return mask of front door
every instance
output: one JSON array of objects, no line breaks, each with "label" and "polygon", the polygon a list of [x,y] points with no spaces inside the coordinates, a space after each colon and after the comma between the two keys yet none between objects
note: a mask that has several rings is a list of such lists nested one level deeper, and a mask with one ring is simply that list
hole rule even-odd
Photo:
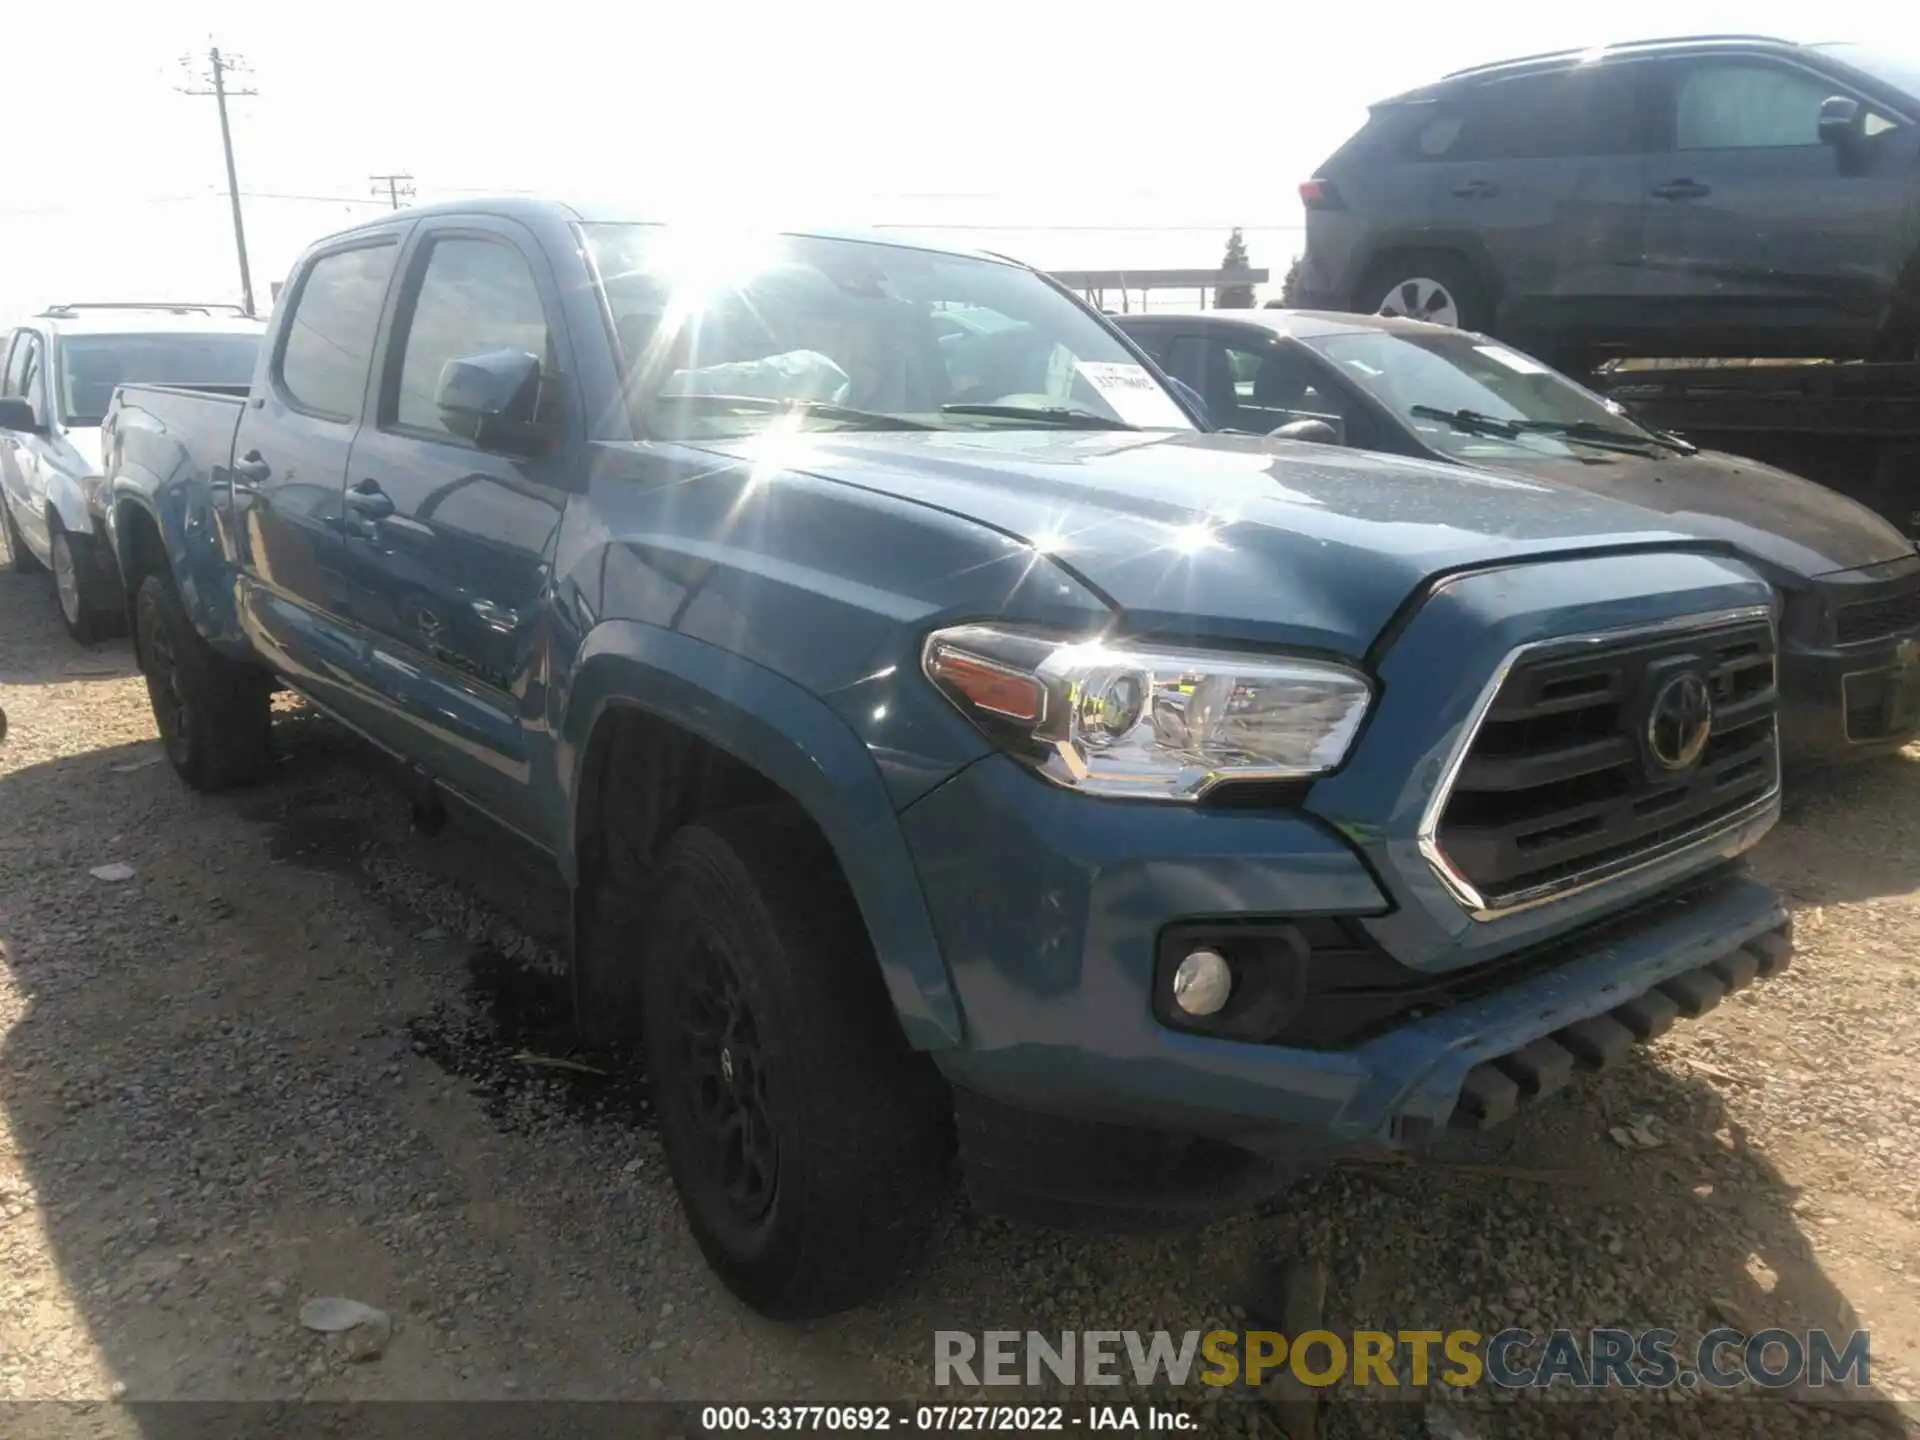
[{"label": "front door", "polygon": [[1648,276],[1672,323],[1729,341],[1791,335],[1817,352],[1826,344],[1858,344],[1872,333],[1901,266],[1917,151],[1914,130],[1868,108],[1863,143],[1851,153],[1820,143],[1817,124],[1824,100],[1846,92],[1829,78],[1780,59],[1733,56],[1683,61],[1664,66],[1660,105],[1671,146],[1649,162]]},{"label": "front door", "polygon": [[[51,538],[46,517],[46,488],[42,452],[46,443],[39,435],[0,430],[0,484],[5,487],[7,507],[29,550],[43,564],[49,563]],[[27,400],[42,426],[52,425],[51,389],[47,383],[45,346],[37,332],[24,330],[17,332],[7,360],[6,394]]]},{"label": "front door", "polygon": [[382,359],[375,415],[354,446],[344,498],[346,547],[353,615],[374,646],[370,680],[391,707],[384,722],[407,730],[392,740],[447,784],[509,824],[533,834],[536,820],[527,798],[527,730],[544,716],[542,622],[554,545],[567,496],[563,482],[579,462],[577,444],[559,442],[542,455],[504,453],[450,430],[435,403],[440,375],[448,361],[503,350],[527,352],[542,361],[541,419],[577,429],[580,416],[564,402],[559,357],[567,354],[555,281],[532,237],[508,221],[452,218],[422,228],[411,247]]}]

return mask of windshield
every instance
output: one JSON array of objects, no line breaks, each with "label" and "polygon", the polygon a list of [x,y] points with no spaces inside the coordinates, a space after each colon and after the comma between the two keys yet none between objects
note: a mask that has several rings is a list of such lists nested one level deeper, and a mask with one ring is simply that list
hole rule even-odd
[{"label": "windshield", "polygon": [[63,422],[69,426],[99,426],[117,386],[128,383],[249,386],[260,344],[259,335],[243,333],[148,334],[67,336],[60,339],[60,394]]},{"label": "windshield", "polygon": [[1431,333],[1371,331],[1302,338],[1353,383],[1387,407],[1429,447],[1461,460],[1520,456],[1592,456],[1595,448],[1564,435],[1532,432],[1512,436],[1482,433],[1486,426],[1469,430],[1427,412],[1466,412],[1493,420],[1588,430],[1590,439],[1601,434],[1615,442],[1657,444],[1656,438],[1611,404],[1522,353],[1476,334],[1435,328]]},{"label": "windshield", "polygon": [[775,427],[834,429],[1131,428],[1191,430],[1194,425],[1160,381],[1093,315],[1033,273],[1012,264],[872,242],[787,236],[749,245],[734,237],[713,241],[654,225],[590,224],[582,227],[614,323],[628,394],[645,433],[666,439],[708,439],[754,434]]},{"label": "windshield", "polygon": [[1893,55],[1868,46],[1850,42],[1835,42],[1811,47],[1899,89],[1910,96],[1920,99],[1920,57]]}]

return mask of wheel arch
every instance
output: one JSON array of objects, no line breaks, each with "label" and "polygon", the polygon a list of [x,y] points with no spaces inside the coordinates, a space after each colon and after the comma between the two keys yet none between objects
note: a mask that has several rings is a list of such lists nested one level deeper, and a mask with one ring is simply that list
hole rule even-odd
[{"label": "wheel arch", "polygon": [[188,616],[202,637],[231,658],[253,659],[239,628],[232,587],[216,583],[221,570],[208,556],[207,563],[196,563],[196,558],[212,545],[210,540],[194,541],[177,517],[170,522],[164,510],[146,492],[131,487],[119,489],[110,499],[106,529],[112,556],[119,569],[128,608],[128,624],[136,634],[132,613],[143,577],[154,572],[170,573]]},{"label": "wheel arch", "polygon": [[1473,231],[1448,228],[1388,231],[1374,238],[1355,271],[1355,293],[1347,298],[1356,310],[1364,303],[1358,291],[1372,284],[1375,276],[1387,263],[1400,257],[1427,254],[1449,255],[1465,265],[1488,303],[1497,312],[1506,299],[1505,287],[1498,269],[1482,238]]},{"label": "wheel arch", "polygon": [[[624,743],[658,744],[654,763],[678,782],[719,774],[723,802],[783,799],[807,817],[824,838],[861,913],[903,1032],[917,1050],[957,1045],[964,1030],[947,968],[889,792],[869,751],[843,720],[817,697],[764,667],[687,636],[637,622],[611,621],[596,627],[582,646],[563,705],[557,744],[561,813],[555,817],[561,867],[575,891],[576,957],[585,923],[582,903],[604,858],[606,780],[616,747]],[[667,807],[647,819],[657,842],[685,815],[679,808]]]}]

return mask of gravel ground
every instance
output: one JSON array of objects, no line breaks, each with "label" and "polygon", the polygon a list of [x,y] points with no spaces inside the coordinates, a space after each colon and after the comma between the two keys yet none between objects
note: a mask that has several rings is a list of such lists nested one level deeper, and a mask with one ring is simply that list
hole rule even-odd
[{"label": "gravel ground", "polygon": [[[470,823],[420,839],[397,787],[334,727],[289,707],[275,779],[239,796],[196,798],[161,762],[143,689],[123,641],[83,653],[61,633],[43,578],[0,573],[0,700],[13,724],[0,760],[0,1400],[653,1398],[796,1401],[931,1396],[934,1329],[1205,1329],[1256,1324],[1272,1311],[1271,1266],[1291,1256],[1324,1261],[1331,1329],[1668,1325],[1688,1337],[1719,1324],[1872,1329],[1873,1395],[1724,1404],[1688,1392],[1626,1404],[1488,1404],[1435,1389],[1425,1405],[1327,1404],[1321,1435],[1895,1435],[1907,1430],[1920,1363],[1920,1091],[1909,1065],[1920,1013],[1920,752],[1805,785],[1756,862],[1796,905],[1801,949],[1796,967],[1501,1135],[1424,1165],[1354,1164],[1204,1233],[1122,1239],[1031,1231],[955,1210],[933,1260],[896,1298],[835,1321],[788,1329],[752,1317],[710,1280],[675,1208],[632,1056],[579,1051],[569,1036],[556,973],[564,897],[536,863]],[[1202,1393],[1153,1397],[1196,1408],[1205,1434],[1280,1435],[1288,1411]],[[303,1301],[343,1296],[381,1308],[392,1325],[383,1347],[302,1327]],[[116,1407],[81,1404],[45,1433],[111,1433]],[[1625,1149],[1609,1132],[1641,1123],[1655,1145]]]}]

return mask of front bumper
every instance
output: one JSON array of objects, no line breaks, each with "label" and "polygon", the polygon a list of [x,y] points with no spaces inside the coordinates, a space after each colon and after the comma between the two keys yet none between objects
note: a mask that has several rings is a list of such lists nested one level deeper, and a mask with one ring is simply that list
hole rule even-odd
[{"label": "front bumper", "polygon": [[[1618,1032],[1601,1020],[1651,992],[1700,994],[1723,969],[1738,984],[1784,963],[1788,920],[1773,892],[1733,864],[1625,914],[1596,914],[1593,929],[1556,937],[1534,963],[1376,1032],[1343,1050],[1223,1040],[1171,1028],[1154,1017],[1155,946],[1162,929],[1176,921],[1378,914],[1386,902],[1361,859],[1331,828],[1299,812],[1167,811],[1159,807],[1102,806],[1095,826],[1085,799],[1049,789],[1000,757],[988,757],[909,808],[903,819],[967,1025],[968,1044],[934,1056],[962,1098],[963,1159],[992,1173],[997,1194],[1016,1192],[1022,1152],[1040,1167],[1081,1151],[1072,1135],[1101,1134],[1100,1151],[1118,1157],[1123,1136],[1161,1143],[1153,1164],[1122,1167],[1152,1188],[1155,1209],[1182,1210],[1193,1196],[1164,1193],[1184,1167],[1207,1194],[1233,1194],[1339,1152],[1414,1144],[1456,1123],[1493,1123],[1583,1068],[1596,1068],[1621,1048],[1561,1063],[1555,1051],[1570,1034],[1590,1050]],[[1094,1186],[1110,1208],[1123,1178],[1086,1158],[1066,1167],[1069,1185]],[[1223,1146],[1248,1162],[1237,1170],[1220,1159]],[[1193,1141],[1211,1158],[1193,1161]]]},{"label": "front bumper", "polygon": [[1783,757],[1788,763],[1826,764],[1870,757],[1899,749],[1920,734],[1920,631],[1833,649],[1790,645],[1781,652],[1781,708],[1779,720]]}]

